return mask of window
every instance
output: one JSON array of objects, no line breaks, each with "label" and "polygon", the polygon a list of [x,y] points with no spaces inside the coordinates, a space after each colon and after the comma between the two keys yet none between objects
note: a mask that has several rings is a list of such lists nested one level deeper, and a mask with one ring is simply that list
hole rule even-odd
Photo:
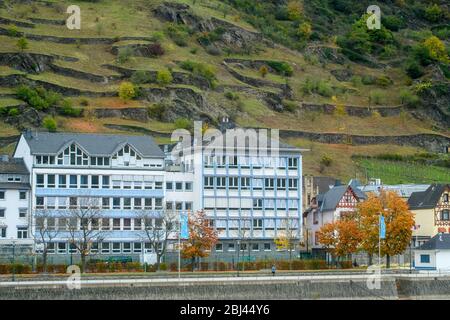
[{"label": "window", "polygon": [[158,210],[162,209],[162,199],[160,198],[156,198],[155,201],[155,209]]},{"label": "window", "polygon": [[173,183],[171,182],[166,182],[166,190],[173,190]]},{"label": "window", "polygon": [[22,200],[26,200],[27,198],[27,192],[25,191],[19,191],[19,199]]},{"label": "window", "polygon": [[44,207],[44,197],[36,197],[36,208],[39,209],[43,209]]},{"label": "window", "polygon": [[124,209],[131,209],[131,198],[124,198],[124,206],[123,204]]},{"label": "window", "polygon": [[264,243],[264,251],[271,251],[271,244],[269,243]]},{"label": "window", "polygon": [[263,225],[263,219],[253,219],[253,228],[258,230],[262,229]]},{"label": "window", "polygon": [[253,199],[253,208],[256,209],[262,209],[263,203],[263,199]]},{"label": "window", "polygon": [[270,178],[266,178],[264,179],[265,181],[265,189],[268,190],[273,190],[274,188],[274,179]]},{"label": "window", "polygon": [[70,208],[76,208],[78,205],[78,201],[77,197],[70,197],[69,200],[69,204]]},{"label": "window", "polygon": [[102,198],[102,208],[105,209],[110,209],[110,198]]},{"label": "window", "polygon": [[298,159],[296,158],[289,158],[288,161],[288,165],[289,169],[297,169],[298,165]]},{"label": "window", "polygon": [[185,182],[185,191],[191,191],[193,190],[192,183],[193,182]]},{"label": "window", "polygon": [[420,262],[423,263],[430,263],[430,255],[426,255],[422,254],[421,256],[420,254]]},{"label": "window", "polygon": [[101,252],[104,253],[109,253],[110,249],[110,243],[106,242],[103,242],[101,245]]},{"label": "window", "polygon": [[114,218],[113,221],[113,230],[120,230],[120,218]]},{"label": "window", "polygon": [[66,188],[67,184],[67,182],[66,175],[59,175],[58,178],[58,187],[61,188]]},{"label": "window", "polygon": [[6,238],[6,229],[8,228],[4,227],[1,227],[0,230],[0,238]]},{"label": "window", "polygon": [[222,252],[223,250],[223,244],[221,243],[217,243],[215,247],[215,251],[218,252]]},{"label": "window", "polygon": [[248,178],[241,178],[241,189],[249,189],[250,187],[250,178],[246,177]]},{"label": "window", "polygon": [[134,221],[134,230],[142,230],[142,219],[138,218],[135,218]]},{"label": "window", "polygon": [[289,185],[289,190],[297,190],[298,186],[298,180],[296,179],[289,179],[288,183]]},{"label": "window", "polygon": [[182,202],[176,202],[175,205],[176,210],[182,210]]},{"label": "window", "polygon": [[445,220],[446,221],[450,220],[450,211],[448,210],[442,210],[441,213],[441,220]]},{"label": "window", "polygon": [[155,184],[155,189],[162,189],[163,185],[163,182],[161,181],[156,181]]},{"label": "window", "polygon": [[81,183],[80,187],[83,188],[88,188],[88,176],[86,175],[81,175],[80,178],[80,185]]},{"label": "window", "polygon": [[252,246],[252,251],[259,251],[259,244],[257,243],[253,243]]},{"label": "window", "polygon": [[95,189],[99,188],[99,176],[95,175],[91,176],[91,188],[95,188]]},{"label": "window", "polygon": [[5,216],[5,209],[0,209],[0,218],[4,218]]},{"label": "window", "polygon": [[152,209],[152,198],[145,198],[144,201],[144,209]]},{"label": "window", "polygon": [[55,175],[51,174],[50,174],[48,175],[47,176],[47,187],[50,188],[55,188]]},{"label": "window", "polygon": [[63,254],[67,252],[67,244],[63,242],[59,242],[57,248],[57,253],[59,254]]},{"label": "window", "polygon": [[213,189],[214,187],[214,178],[212,177],[204,177],[204,185],[205,189]]},{"label": "window", "polygon": [[131,230],[131,219],[129,218],[124,218],[123,223],[124,223],[123,230]]},{"label": "window", "polygon": [[70,175],[70,188],[77,188],[78,186],[78,179],[77,175]]},{"label": "window", "polygon": [[24,239],[28,238],[28,228],[26,227],[18,227],[17,230],[17,238],[20,239]]},{"label": "window", "polygon": [[0,191],[0,200],[5,200],[5,191]]},{"label": "window", "polygon": [[20,208],[19,211],[19,218],[26,218],[27,216],[27,210],[28,212],[27,208]]},{"label": "window", "polygon": [[129,243],[123,243],[123,253],[131,253],[131,243],[127,242]]},{"label": "window", "polygon": [[233,243],[229,243],[228,246],[228,251],[235,251],[235,244]]},{"label": "window", "polygon": [[217,177],[216,179],[216,183],[217,189],[225,189],[226,185],[226,178],[224,177]]},{"label": "window", "polygon": [[193,206],[192,202],[186,202],[185,205],[185,210],[190,211],[192,211]]},{"label": "window", "polygon": [[281,190],[286,189],[286,179],[278,178],[277,181],[277,190]]},{"label": "window", "polygon": [[102,228],[100,229],[105,230],[110,230],[110,219],[108,218],[102,218]]},{"label": "window", "polygon": [[112,252],[115,253],[120,253],[121,251],[121,243],[115,242],[111,244],[113,245],[112,248]]},{"label": "window", "polygon": [[[89,165],[89,158],[77,145],[73,144],[72,144],[57,156],[58,162],[58,164],[63,165],[74,165],[81,166],[81,165],[85,166]],[[53,161],[54,163],[54,158]]]},{"label": "window", "polygon": [[40,174],[37,174],[36,177],[36,186],[40,188],[43,188],[44,186],[44,175]]},{"label": "window", "polygon": [[121,207],[121,203],[120,205],[121,199],[119,198],[113,198],[113,209],[120,209]]},{"label": "window", "polygon": [[183,189],[183,183],[181,182],[176,182],[175,187],[176,191],[182,191]]},{"label": "window", "polygon": [[140,198],[134,198],[134,209],[142,209],[142,199]]},{"label": "window", "polygon": [[110,177],[108,176],[102,176],[102,188],[107,189],[110,187]]},{"label": "window", "polygon": [[230,177],[229,180],[229,189],[238,189],[238,183],[239,179],[236,177]]},{"label": "window", "polygon": [[142,251],[142,244],[137,242],[135,243],[133,243],[133,252],[136,253],[141,253]]},{"label": "window", "polygon": [[316,209],[313,213],[313,224],[318,224],[319,222],[318,212]]},{"label": "window", "polygon": [[443,201],[444,203],[448,203],[449,201],[449,194],[447,193],[446,192],[443,196]]},{"label": "window", "polygon": [[174,206],[173,207],[173,202],[166,202],[166,210],[173,210]]}]

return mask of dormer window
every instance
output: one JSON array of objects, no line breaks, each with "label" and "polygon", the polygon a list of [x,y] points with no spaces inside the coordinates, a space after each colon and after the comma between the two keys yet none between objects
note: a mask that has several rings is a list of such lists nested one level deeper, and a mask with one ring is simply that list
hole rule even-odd
[{"label": "dormer window", "polygon": [[85,154],[75,143],[73,144],[72,144],[57,156],[57,161],[59,165],[86,166],[90,165],[89,164],[89,158],[87,154]]},{"label": "dormer window", "polygon": [[143,160],[131,146],[127,144],[115,154],[112,158],[113,160],[117,160],[116,165],[121,166],[136,166],[138,160]]}]

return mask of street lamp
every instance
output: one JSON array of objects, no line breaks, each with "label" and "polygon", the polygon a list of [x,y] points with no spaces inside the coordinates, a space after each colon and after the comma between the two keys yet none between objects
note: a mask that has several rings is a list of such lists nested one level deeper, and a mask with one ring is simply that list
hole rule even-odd
[{"label": "street lamp", "polygon": [[12,237],[11,239],[12,247],[12,280],[14,283],[15,279],[15,241]]},{"label": "street lamp", "polygon": [[238,249],[237,253],[238,251],[237,262],[237,277],[239,277],[239,268],[240,252],[240,240],[237,240],[237,251]]}]

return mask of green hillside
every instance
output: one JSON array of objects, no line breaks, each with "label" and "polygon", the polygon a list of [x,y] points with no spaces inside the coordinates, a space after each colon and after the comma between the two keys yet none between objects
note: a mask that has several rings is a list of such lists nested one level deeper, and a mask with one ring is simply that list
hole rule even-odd
[{"label": "green hillside", "polygon": [[[278,128],[284,141],[311,150],[305,154],[305,173],[335,176],[344,180],[353,177],[364,179],[383,173],[355,160],[352,155],[440,153],[450,144],[450,72],[449,65],[450,16],[448,3],[444,1],[378,0],[382,13],[381,30],[367,30],[365,10],[373,2],[350,0],[274,0],[270,1],[238,0],[216,1],[212,0],[128,1],[113,0],[83,1],[0,1],[0,152],[12,152],[9,138],[27,127],[64,131],[152,134],[161,143],[169,142],[170,131],[178,127],[190,127],[192,120],[202,120],[214,128],[225,115],[238,126]],[[65,25],[67,7],[74,4],[81,8],[81,30],[69,30]],[[422,170],[410,181],[439,181],[445,179],[428,170]],[[387,178],[390,182],[405,182],[401,175]],[[334,158],[329,165],[323,166],[323,157]],[[449,170],[441,165],[436,170]],[[125,93],[130,82],[131,92]]]}]

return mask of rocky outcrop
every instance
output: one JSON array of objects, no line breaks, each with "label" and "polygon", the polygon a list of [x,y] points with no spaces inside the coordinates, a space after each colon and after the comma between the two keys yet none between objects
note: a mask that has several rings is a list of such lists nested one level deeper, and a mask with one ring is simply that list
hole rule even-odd
[{"label": "rocky outcrop", "polygon": [[50,69],[50,65],[53,63],[54,57],[50,55],[39,54],[29,53],[0,53],[0,65],[5,65],[23,72],[30,73],[40,73]]},{"label": "rocky outcrop", "polygon": [[0,147],[4,147],[9,145],[13,143],[17,143],[19,140],[20,136],[16,135],[18,136],[10,136],[0,137]]},{"label": "rocky outcrop", "polygon": [[0,86],[7,87],[15,87],[22,84],[26,83],[28,81],[24,75],[16,74],[12,74],[10,75],[4,76],[0,76]]},{"label": "rocky outcrop", "polygon": [[145,108],[123,108],[119,109],[105,108],[98,108],[94,110],[95,117],[100,118],[120,118],[133,120],[145,122],[148,121],[148,110]]},{"label": "rocky outcrop", "polygon": [[123,78],[122,76],[118,75],[110,75],[106,76],[94,74],[61,66],[56,64],[51,64],[49,69],[55,73],[70,77],[86,80],[93,82],[106,84],[112,81],[117,81]]},{"label": "rocky outcrop", "polygon": [[305,55],[313,55],[317,57],[321,63],[329,63],[344,64],[347,60],[345,56],[344,56],[340,53],[338,48],[328,47],[317,45],[309,45],[305,50]]},{"label": "rocky outcrop", "polygon": [[66,21],[64,20],[46,19],[42,18],[29,18],[29,20],[35,24],[40,24],[55,25],[59,25],[59,26],[67,24],[66,23]]},{"label": "rocky outcrop", "polygon": [[19,110],[19,114],[16,116],[8,116],[5,118],[5,122],[12,125],[21,131],[29,127],[39,127],[42,121],[42,117],[40,113],[36,109],[27,107],[24,105],[17,107]]},{"label": "rocky outcrop", "polygon": [[3,24],[10,25],[14,25],[20,27],[29,28],[33,28],[36,26],[32,23],[31,23],[24,21],[15,20],[8,18],[4,17],[0,17],[0,23]]},{"label": "rocky outcrop", "polygon": [[223,31],[220,35],[220,39],[214,42],[214,45],[230,48],[239,49],[248,48],[261,42],[265,41],[260,33],[249,31],[226,21],[215,18],[205,19],[196,15],[190,10],[190,6],[186,4],[168,2],[164,2],[153,10],[155,15],[162,20],[186,25],[198,32],[210,32],[219,28]]},{"label": "rocky outcrop", "polygon": [[388,136],[383,136],[355,135],[335,133],[321,133],[287,130],[280,130],[280,138],[302,138],[328,144],[343,144],[362,145],[385,144],[406,145],[416,147],[423,148],[431,152],[444,152],[450,145],[450,137],[434,134],[422,134],[410,135]]},{"label": "rocky outcrop", "polygon": [[350,81],[353,75],[354,75],[351,69],[334,69],[336,70],[331,70],[330,73],[339,81]]}]

